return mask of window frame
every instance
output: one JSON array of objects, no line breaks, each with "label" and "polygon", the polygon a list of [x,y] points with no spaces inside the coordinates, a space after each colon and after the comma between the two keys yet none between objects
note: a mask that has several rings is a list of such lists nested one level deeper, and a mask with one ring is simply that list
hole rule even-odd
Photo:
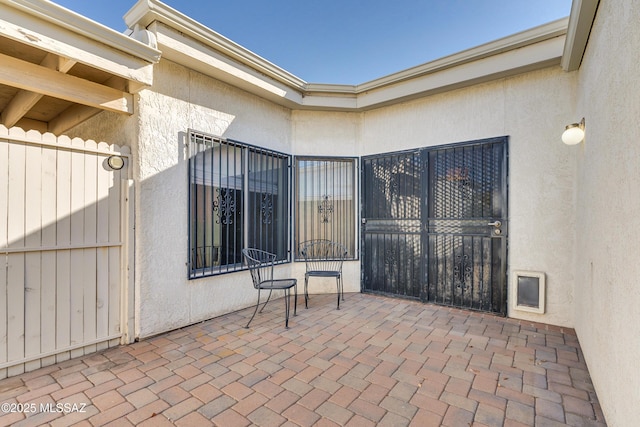
[{"label": "window frame", "polygon": [[[221,275],[246,270],[247,267],[243,261],[216,266],[210,265],[199,267],[194,266],[193,240],[199,238],[194,236],[194,221],[198,222],[198,218],[194,212],[194,199],[199,191],[195,186],[197,181],[196,160],[198,154],[212,148],[214,144],[219,144],[240,149],[241,177],[240,199],[241,209],[237,216],[241,226],[240,234],[242,240],[240,244],[241,248],[247,247],[252,238],[250,234],[252,230],[247,223],[256,215],[250,210],[256,206],[256,197],[251,191],[251,172],[249,162],[252,153],[284,161],[282,178],[283,182],[277,181],[277,186],[284,186],[285,200],[279,204],[284,212],[278,213],[278,219],[285,221],[281,229],[287,232],[281,238],[279,233],[273,233],[276,237],[282,239],[277,246],[283,246],[284,257],[277,260],[277,264],[291,263],[292,195],[292,155],[279,151],[213,135],[192,129],[188,129],[186,137],[188,168],[187,178],[188,204],[188,244],[187,275],[189,280]],[[211,213],[210,223],[215,223],[215,213]],[[206,203],[207,197],[203,196],[203,207]],[[237,243],[231,247],[237,251]],[[214,167],[210,167],[212,176]],[[203,176],[208,172],[203,170]],[[224,176],[228,180],[230,176]],[[205,147],[201,149],[203,143]]]},{"label": "window frame", "polygon": [[[304,258],[299,254],[300,246],[303,241],[300,235],[301,229],[298,209],[299,205],[300,190],[299,169],[301,161],[338,162],[351,163],[350,177],[352,181],[351,195],[352,197],[349,215],[353,227],[352,234],[348,237],[352,239],[351,248],[347,247],[348,253],[344,261],[355,261],[359,260],[359,243],[360,227],[358,222],[359,196],[359,182],[360,158],[356,156],[333,156],[311,155],[297,155],[293,157],[293,168],[294,170],[292,178],[294,185],[292,200],[293,210],[292,225],[291,223],[294,243],[293,258],[294,262],[304,262]],[[322,238],[320,235],[314,238]],[[309,236],[313,239],[315,236]]]}]

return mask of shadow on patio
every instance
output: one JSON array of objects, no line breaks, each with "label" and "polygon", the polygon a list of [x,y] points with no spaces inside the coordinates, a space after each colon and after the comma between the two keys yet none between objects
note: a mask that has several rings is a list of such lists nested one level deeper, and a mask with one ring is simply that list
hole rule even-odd
[{"label": "shadow on patio", "polygon": [[[327,426],[427,426],[606,425],[574,331],[561,328],[408,301],[364,294],[348,294],[340,311],[335,309],[335,295],[313,295],[308,310],[301,308],[285,330],[282,302],[270,303],[262,314],[258,314],[248,330],[243,327],[253,312],[250,308],[132,344],[115,348],[0,381],[0,425],[114,425]],[[20,413],[34,408],[36,413]]]}]

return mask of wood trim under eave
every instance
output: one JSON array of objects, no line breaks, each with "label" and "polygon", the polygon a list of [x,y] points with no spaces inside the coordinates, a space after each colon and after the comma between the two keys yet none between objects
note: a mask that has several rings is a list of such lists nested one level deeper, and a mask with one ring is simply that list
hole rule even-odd
[{"label": "wood trim under eave", "polygon": [[52,2],[39,0],[0,0],[0,4],[5,3],[12,8],[27,14],[38,20],[50,23],[57,27],[66,29],[87,40],[92,40],[113,49],[117,50],[149,63],[157,63],[160,58],[160,51],[149,45],[92,20]]},{"label": "wood trim under eave", "polygon": [[149,86],[153,83],[153,63],[127,53],[122,52],[73,32],[65,28],[61,28],[50,22],[43,21],[37,17],[28,15],[6,5],[0,0],[0,31],[1,35],[20,43],[55,55],[73,60],[93,68],[101,70],[111,75],[116,75],[122,78]]},{"label": "wood trim under eave", "polygon": [[85,105],[119,113],[133,114],[133,95],[100,84],[62,73],[25,61],[20,60],[0,53],[0,84],[6,85]]}]

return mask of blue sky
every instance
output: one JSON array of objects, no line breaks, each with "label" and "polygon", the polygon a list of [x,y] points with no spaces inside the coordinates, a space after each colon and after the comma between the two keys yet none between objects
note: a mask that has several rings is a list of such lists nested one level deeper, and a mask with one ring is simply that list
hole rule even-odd
[{"label": "blue sky", "polygon": [[[510,35],[570,15],[571,0],[264,0],[165,0],[164,3],[203,24],[307,82],[318,83],[359,84]],[[55,0],[56,3],[121,32],[126,29],[122,16],[135,4],[135,0]]]}]

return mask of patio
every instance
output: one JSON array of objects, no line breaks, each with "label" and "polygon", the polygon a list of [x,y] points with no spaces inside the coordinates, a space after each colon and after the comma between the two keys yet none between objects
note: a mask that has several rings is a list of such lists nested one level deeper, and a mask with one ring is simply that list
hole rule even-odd
[{"label": "patio", "polygon": [[[313,295],[307,311],[299,301],[297,316],[290,319],[290,329],[285,330],[282,301],[270,302],[265,311],[257,315],[248,330],[243,327],[253,312],[250,308],[125,346],[118,347],[0,381],[0,400],[3,404],[0,425],[30,426],[109,425],[332,426],[427,426],[434,425],[461,426],[606,425],[574,330],[367,294],[348,294],[340,310],[335,310],[335,295]],[[62,412],[8,413],[6,409],[40,408],[42,403],[62,406]]]}]

